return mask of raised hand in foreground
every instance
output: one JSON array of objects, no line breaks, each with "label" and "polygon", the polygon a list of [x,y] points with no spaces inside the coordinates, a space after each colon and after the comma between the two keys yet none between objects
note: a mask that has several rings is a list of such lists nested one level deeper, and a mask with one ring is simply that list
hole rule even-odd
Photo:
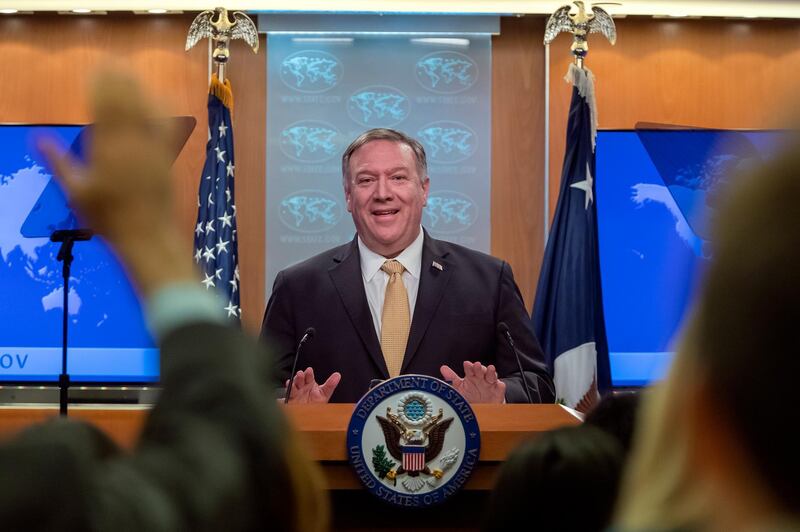
[{"label": "raised hand in foreground", "polygon": [[170,133],[163,120],[157,120],[153,108],[134,79],[121,71],[105,70],[96,77],[92,85],[92,113],[94,120],[88,156],[89,163],[85,165],[51,141],[41,141],[40,148],[50,162],[71,203],[91,229],[107,238],[121,259],[143,296],[148,296],[166,283],[195,279],[188,242],[180,237],[175,217],[170,178],[171,159],[168,152]]}]

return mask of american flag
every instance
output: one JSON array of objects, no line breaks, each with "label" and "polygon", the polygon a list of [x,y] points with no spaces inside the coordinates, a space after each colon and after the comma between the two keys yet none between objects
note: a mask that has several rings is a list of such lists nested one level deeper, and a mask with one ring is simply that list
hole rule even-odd
[{"label": "american flag", "polygon": [[200,182],[198,198],[198,212],[194,235],[195,260],[204,276],[202,283],[206,289],[216,289],[224,298],[227,305],[224,309],[229,317],[238,321],[241,316],[240,306],[236,210],[234,199],[234,149],[231,116],[233,97],[229,79],[222,84],[215,74],[212,79],[209,91],[208,108],[209,137],[206,149],[206,159]]},{"label": "american flag", "polygon": [[402,468],[410,472],[420,471],[425,468],[425,456],[426,446],[401,446],[402,454]]},{"label": "american flag", "polygon": [[593,76],[590,70],[572,64],[566,78],[573,86],[568,120],[566,150],[562,169],[561,186],[554,219],[546,248],[535,299],[532,321],[555,381],[557,401],[586,412],[599,398],[599,392],[610,388],[610,375],[602,300],[597,231],[597,211],[594,191],[596,119]]}]

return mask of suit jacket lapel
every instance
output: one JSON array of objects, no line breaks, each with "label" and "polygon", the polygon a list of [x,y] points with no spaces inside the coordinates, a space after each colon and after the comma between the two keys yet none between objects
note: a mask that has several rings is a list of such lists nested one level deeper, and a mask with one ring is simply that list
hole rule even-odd
[{"label": "suit jacket lapel", "polygon": [[413,358],[444,295],[454,266],[446,261],[448,252],[443,250],[436,240],[425,233],[424,240],[421,266],[420,281],[415,309],[401,371],[403,374]]},{"label": "suit jacket lapel", "polygon": [[329,270],[330,277],[339,294],[343,305],[353,325],[371,358],[383,374],[384,378],[388,378],[388,371],[375,330],[372,317],[366,297],[360,265],[360,256],[358,252],[357,240],[354,239],[341,255],[334,258],[334,264]]}]

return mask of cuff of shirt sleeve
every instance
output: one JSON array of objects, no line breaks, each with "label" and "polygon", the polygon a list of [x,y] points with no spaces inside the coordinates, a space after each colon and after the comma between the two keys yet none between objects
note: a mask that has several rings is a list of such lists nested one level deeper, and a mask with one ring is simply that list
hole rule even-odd
[{"label": "cuff of shirt sleeve", "polygon": [[156,340],[163,338],[166,334],[184,325],[200,321],[209,321],[217,323],[225,323],[225,318],[223,312],[224,304],[215,292],[204,289],[194,282],[182,282],[165,286],[149,297],[145,303],[146,318],[150,330]]}]

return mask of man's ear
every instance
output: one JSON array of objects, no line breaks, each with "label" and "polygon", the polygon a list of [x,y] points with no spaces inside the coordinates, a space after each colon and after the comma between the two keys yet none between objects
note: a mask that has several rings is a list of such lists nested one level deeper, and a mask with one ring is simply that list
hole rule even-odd
[{"label": "man's ear", "polygon": [[351,194],[347,187],[345,187],[344,194],[345,194],[346,208],[347,212],[352,214],[352,209]]},{"label": "man's ear", "polygon": [[423,206],[427,206],[427,202],[428,198],[430,182],[430,178],[426,175],[422,182],[423,196]]}]

